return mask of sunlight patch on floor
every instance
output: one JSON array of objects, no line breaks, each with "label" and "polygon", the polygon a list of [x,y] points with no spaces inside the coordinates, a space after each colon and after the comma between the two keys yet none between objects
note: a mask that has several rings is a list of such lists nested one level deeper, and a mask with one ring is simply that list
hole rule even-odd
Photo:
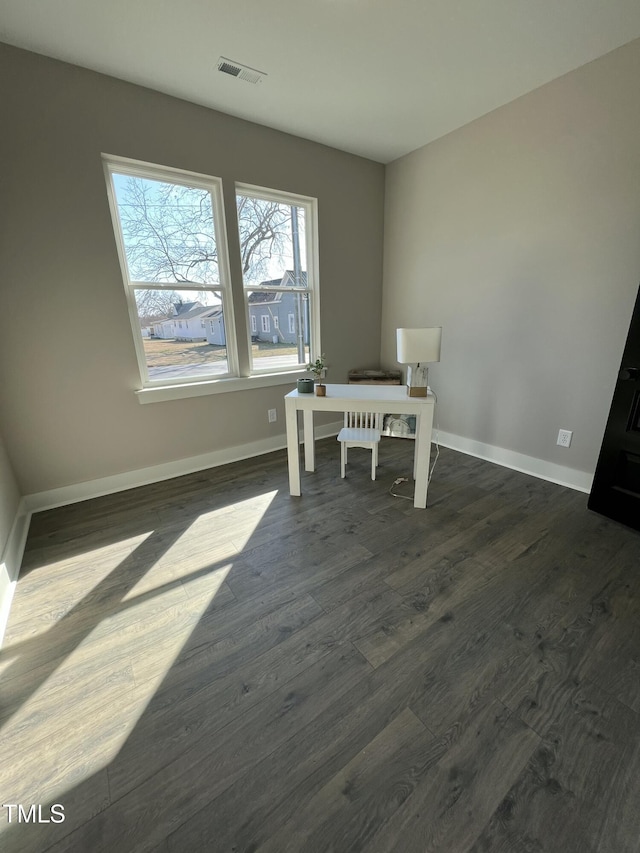
[{"label": "sunlight patch on floor", "polygon": [[[64,794],[114,761],[180,655],[198,651],[189,649],[189,640],[202,618],[215,618],[217,610],[233,606],[235,599],[226,582],[239,549],[230,540],[249,543],[278,491],[272,491],[226,508],[203,513],[172,539],[171,528],[153,531],[110,547],[104,547],[34,570],[33,587],[25,597],[21,621],[13,634],[14,645],[7,644],[0,657],[4,714],[0,716],[0,735],[6,760],[0,767],[0,789],[11,794],[12,802],[64,802]],[[20,608],[21,584],[15,598]]]},{"label": "sunlight patch on floor", "polygon": [[109,545],[84,551],[69,558],[55,561],[31,570],[19,577],[18,583],[4,640],[2,652],[10,652],[12,645],[44,635],[58,622],[66,616],[86,598],[101,584],[108,586],[110,577],[134,549],[139,547],[153,532],[149,531]]},{"label": "sunlight patch on floor", "polygon": [[[0,785],[3,791],[10,791],[14,802],[62,800],[65,790],[107,765],[115,758],[144,712],[166,674],[170,670],[202,615],[211,604],[233,565],[229,564],[210,578],[208,594],[189,600],[181,612],[170,601],[176,590],[159,594],[161,608],[151,613],[149,599],[122,611],[127,617],[114,630],[112,638],[104,638],[98,646],[93,631],[48,675],[43,671],[34,673],[42,682],[0,730],[4,754],[12,757],[0,770]],[[143,679],[134,677],[134,669],[149,676]],[[68,775],[67,767],[74,767],[73,778]],[[146,657],[148,669],[141,664]]]}]

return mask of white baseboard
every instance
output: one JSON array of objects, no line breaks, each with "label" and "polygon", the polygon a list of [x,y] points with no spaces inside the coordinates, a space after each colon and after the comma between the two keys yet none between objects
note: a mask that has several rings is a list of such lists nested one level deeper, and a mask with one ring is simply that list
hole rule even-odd
[{"label": "white baseboard", "polygon": [[[124,473],[27,495],[23,500],[23,511],[28,514],[110,494],[257,456],[285,448],[286,439],[283,433],[271,438]],[[493,462],[502,466],[584,492],[590,492],[593,475],[591,474],[490,445],[451,433],[438,431],[438,440],[442,446]],[[316,438],[322,438],[336,435],[342,423],[333,423],[315,428]]]},{"label": "white baseboard", "polygon": [[[270,438],[200,455],[89,481],[27,495],[24,499],[25,507],[31,512],[37,512],[138,487],[276,451],[286,447],[286,435],[280,434]],[[337,435],[342,424],[332,423],[315,428],[316,439]]]},{"label": "white baseboard", "polygon": [[590,492],[593,479],[593,474],[553,463],[513,451],[476,441],[466,437],[446,432],[438,431],[438,441],[440,445],[486,460],[522,473],[528,474],[539,478],[586,493]]},{"label": "white baseboard", "polygon": [[0,647],[2,643],[7,624],[12,600],[20,568],[30,522],[31,514],[23,498],[20,503],[7,541],[0,560]]}]

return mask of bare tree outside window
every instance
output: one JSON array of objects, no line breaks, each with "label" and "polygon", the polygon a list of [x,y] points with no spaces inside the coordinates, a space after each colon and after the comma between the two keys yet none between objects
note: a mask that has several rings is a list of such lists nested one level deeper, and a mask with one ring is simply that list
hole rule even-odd
[{"label": "bare tree outside window", "polygon": [[141,321],[144,325],[148,325],[154,321],[169,316],[175,304],[180,301],[179,293],[173,290],[136,290],[135,293],[137,309]]},{"label": "bare tree outside window", "polygon": [[[210,192],[202,188],[167,183],[131,176],[115,176],[121,225],[131,281],[195,284],[219,284],[219,275],[215,231]],[[256,284],[269,277],[271,265],[283,259],[291,242],[291,219],[290,206],[247,196],[238,196],[238,217],[243,275],[246,281]]]},{"label": "bare tree outside window", "polygon": [[274,266],[282,265],[291,244],[291,206],[246,195],[236,196],[243,276],[245,284],[259,285],[262,281],[272,278]]},{"label": "bare tree outside window", "polygon": [[137,177],[115,175],[115,183],[122,231],[131,280],[142,282],[197,284],[219,284],[219,272],[211,196],[207,189],[168,183]]}]

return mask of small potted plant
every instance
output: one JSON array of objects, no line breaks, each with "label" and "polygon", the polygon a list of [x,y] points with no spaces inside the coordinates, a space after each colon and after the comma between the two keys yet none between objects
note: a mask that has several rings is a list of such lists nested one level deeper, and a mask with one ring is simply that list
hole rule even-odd
[{"label": "small potted plant", "polygon": [[306,369],[313,374],[316,385],[315,386],[315,390],[316,396],[326,396],[326,386],[322,382],[326,369],[325,355],[323,354],[314,361],[310,362],[306,365]]}]

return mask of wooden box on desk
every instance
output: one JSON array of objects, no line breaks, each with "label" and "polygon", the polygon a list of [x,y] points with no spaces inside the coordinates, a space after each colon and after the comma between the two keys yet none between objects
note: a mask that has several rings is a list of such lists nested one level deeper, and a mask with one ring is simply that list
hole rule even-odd
[{"label": "wooden box on desk", "polygon": [[402,385],[402,380],[401,371],[397,370],[359,369],[349,370],[348,377],[349,384],[371,384],[394,385]]}]

